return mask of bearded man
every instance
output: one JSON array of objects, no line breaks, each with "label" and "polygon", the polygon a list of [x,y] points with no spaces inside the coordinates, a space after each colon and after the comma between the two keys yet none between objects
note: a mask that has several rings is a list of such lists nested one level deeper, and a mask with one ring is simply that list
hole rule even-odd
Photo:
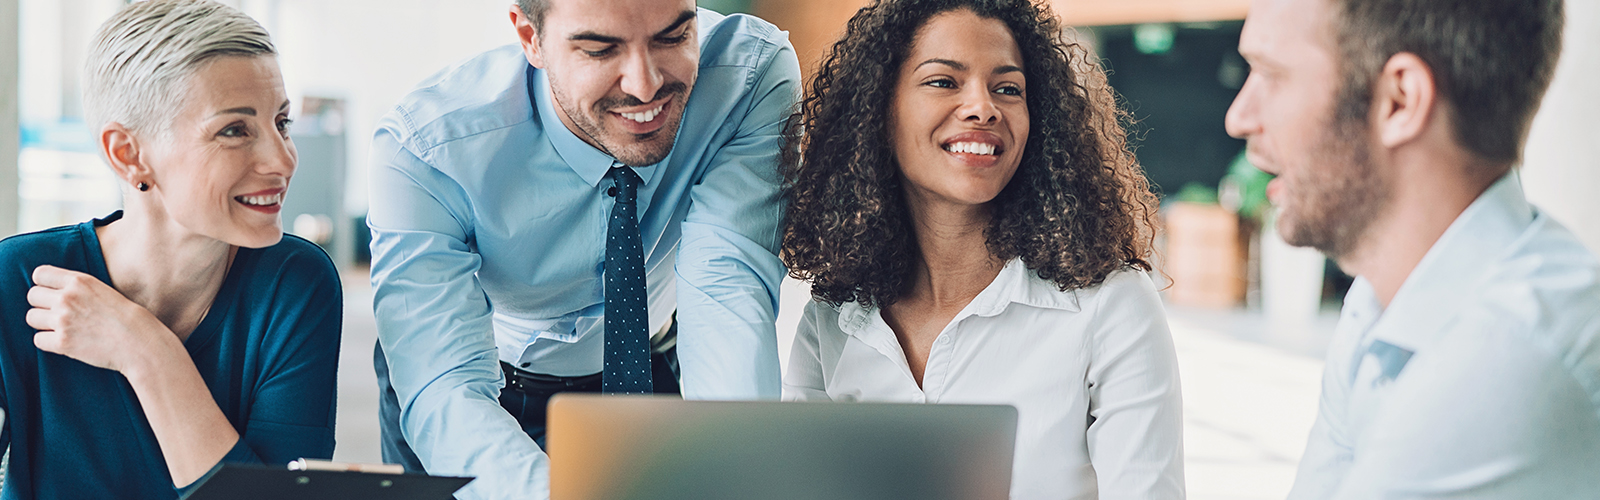
[{"label": "bearded man", "polygon": [[1276,227],[1288,243],[1320,249],[1358,278],[1348,295],[1326,365],[1321,406],[1290,497],[1294,499],[1457,498],[1551,499],[1596,497],[1600,482],[1600,263],[1570,232],[1525,200],[1516,169],[1528,129],[1557,64],[1563,23],[1561,0],[1257,0],[1250,9],[1239,46],[1253,70],[1226,118],[1229,133],[1249,140],[1248,158],[1276,178],[1267,193],[1280,212]]}]

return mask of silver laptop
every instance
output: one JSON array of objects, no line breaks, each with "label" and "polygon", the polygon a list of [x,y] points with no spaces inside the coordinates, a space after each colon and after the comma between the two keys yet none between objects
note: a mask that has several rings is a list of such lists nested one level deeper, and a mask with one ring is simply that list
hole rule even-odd
[{"label": "silver laptop", "polygon": [[551,399],[548,415],[547,450],[551,458],[551,500],[694,499],[824,499],[835,500],[922,499],[1008,499],[1017,415],[1011,406],[850,403],[732,402],[685,401],[674,397],[561,394]]}]

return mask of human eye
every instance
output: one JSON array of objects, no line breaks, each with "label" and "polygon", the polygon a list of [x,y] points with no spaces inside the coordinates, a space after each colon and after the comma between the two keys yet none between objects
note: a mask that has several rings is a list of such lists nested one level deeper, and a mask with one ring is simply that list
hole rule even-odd
[{"label": "human eye", "polygon": [[277,123],[277,129],[281,135],[287,137],[289,134],[290,127],[294,121],[286,117],[280,117]]},{"label": "human eye", "polygon": [[945,78],[941,77],[925,82],[924,85],[937,88],[948,89],[956,88],[956,84],[955,81],[949,78]]},{"label": "human eye", "polygon": [[599,59],[612,55],[615,51],[615,45],[607,45],[602,48],[591,50],[588,48],[580,48],[579,50],[589,57]]},{"label": "human eye", "polygon": [[234,138],[241,138],[246,137],[249,135],[247,127],[241,123],[233,123],[219,130],[217,134],[219,137]]},{"label": "human eye", "polygon": [[1000,87],[994,91],[997,93],[1008,96],[1023,96],[1023,90],[1020,86],[1008,84]]},{"label": "human eye", "polygon": [[657,43],[664,46],[676,46],[686,42],[689,38],[689,32],[686,30],[677,35],[668,37],[660,37],[656,39]]}]

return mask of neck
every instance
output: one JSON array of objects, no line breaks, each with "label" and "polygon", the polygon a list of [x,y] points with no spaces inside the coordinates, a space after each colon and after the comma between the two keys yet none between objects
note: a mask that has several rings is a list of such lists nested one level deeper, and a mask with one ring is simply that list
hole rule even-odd
[{"label": "neck", "polygon": [[1394,165],[1411,165],[1411,168],[1393,169],[1398,172],[1390,181],[1390,197],[1380,216],[1374,220],[1361,237],[1361,242],[1346,255],[1339,258],[1337,263],[1345,270],[1368,280],[1380,304],[1386,309],[1403,284],[1427,253],[1449,227],[1500,176],[1472,176],[1466,172],[1505,171],[1501,169],[1474,165],[1460,153],[1453,155],[1430,151],[1425,154],[1396,155]]},{"label": "neck", "polygon": [[193,233],[166,216],[165,210],[151,205],[136,195],[128,196],[123,218],[97,230],[112,286],[128,299],[147,309],[181,338],[186,338],[208,310],[224,279],[236,247],[215,239]]},{"label": "neck", "polygon": [[975,206],[925,202],[908,193],[908,204],[920,251],[920,256],[907,298],[920,301],[930,301],[935,305],[965,305],[993,281],[1005,263],[989,252],[985,232],[992,216],[987,205]]}]

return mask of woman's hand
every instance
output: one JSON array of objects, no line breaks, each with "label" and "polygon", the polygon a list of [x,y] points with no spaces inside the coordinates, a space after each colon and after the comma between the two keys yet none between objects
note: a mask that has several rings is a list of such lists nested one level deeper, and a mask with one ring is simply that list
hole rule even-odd
[{"label": "woman's hand", "polygon": [[28,303],[33,306],[26,315],[26,323],[40,331],[34,337],[34,344],[41,350],[67,356],[91,365],[124,373],[181,346],[174,334],[152,314],[111,287],[91,275],[42,264],[33,271],[34,285],[27,294]]}]

